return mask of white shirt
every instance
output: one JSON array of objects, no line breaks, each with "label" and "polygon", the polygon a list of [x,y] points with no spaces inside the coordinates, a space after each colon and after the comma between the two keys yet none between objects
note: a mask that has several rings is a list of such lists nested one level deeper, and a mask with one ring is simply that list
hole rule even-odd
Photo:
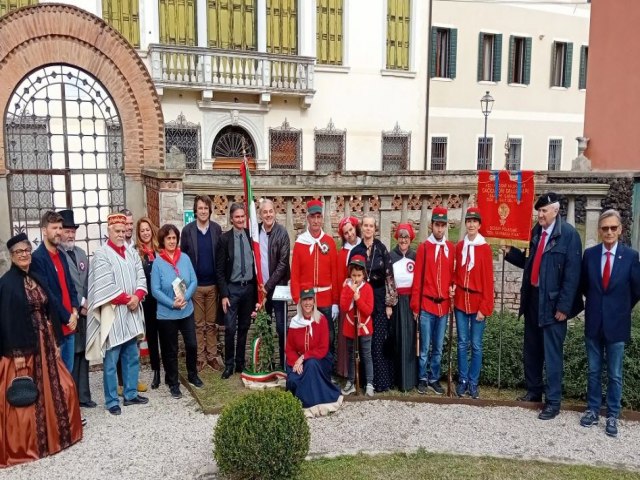
[{"label": "white shirt", "polygon": [[603,274],[607,256],[606,257],[606,252],[611,252],[610,259],[610,274],[613,270],[613,267],[618,243],[614,244],[614,246],[610,249],[612,250],[607,250],[603,243],[603,246],[602,244],[601,266],[601,274]]},{"label": "white shirt", "polygon": [[[208,221],[205,227],[201,227],[199,223],[196,220],[196,225],[199,231],[204,235],[206,235],[206,234],[209,229],[209,225]],[[215,256],[215,251],[214,254]]]}]

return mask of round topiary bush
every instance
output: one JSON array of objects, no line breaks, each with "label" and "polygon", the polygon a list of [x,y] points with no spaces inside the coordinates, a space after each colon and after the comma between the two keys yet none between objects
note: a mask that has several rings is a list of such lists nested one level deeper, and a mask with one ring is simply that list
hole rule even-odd
[{"label": "round topiary bush", "polygon": [[298,474],[301,464],[309,450],[310,434],[300,401],[288,392],[277,390],[268,390],[243,396],[226,407],[221,414],[214,431],[214,457],[221,472],[235,478],[264,479],[274,479],[291,478]]}]

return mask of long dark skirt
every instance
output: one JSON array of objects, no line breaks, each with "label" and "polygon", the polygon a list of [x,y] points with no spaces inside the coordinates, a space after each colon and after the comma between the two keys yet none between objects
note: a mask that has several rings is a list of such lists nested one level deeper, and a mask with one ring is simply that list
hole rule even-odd
[{"label": "long dark skirt", "polygon": [[303,365],[303,374],[296,373],[287,365],[287,388],[295,396],[300,399],[304,408],[308,408],[316,405],[336,402],[341,394],[339,388],[331,383],[331,373],[333,362],[331,354],[327,354],[323,359],[313,359],[304,360]]},{"label": "long dark skirt", "polygon": [[410,308],[410,295],[399,295],[398,299],[398,303],[394,309],[394,314],[392,318],[392,324],[395,349],[394,361],[395,365],[395,374],[396,384],[399,390],[404,391],[412,390],[417,385],[418,377],[418,359],[416,353],[416,328],[417,326]]},{"label": "long dark skirt", "polygon": [[381,392],[389,390],[393,384],[393,355],[393,346],[390,342],[390,320],[387,318],[385,310],[385,286],[374,289],[373,333],[372,340],[372,356],[374,371],[374,391]]}]

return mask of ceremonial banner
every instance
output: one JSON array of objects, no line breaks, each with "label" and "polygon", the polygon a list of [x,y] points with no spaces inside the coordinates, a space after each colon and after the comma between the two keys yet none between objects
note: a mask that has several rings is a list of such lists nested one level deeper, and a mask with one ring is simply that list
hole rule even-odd
[{"label": "ceremonial banner", "polygon": [[[243,182],[246,210],[248,223],[254,256],[255,271],[258,285],[262,285],[261,258],[259,239],[259,233],[257,213],[251,185],[251,178],[248,165],[248,161],[246,155],[241,165],[241,174]],[[258,297],[259,303],[262,303],[263,295],[261,288],[258,288]]]},{"label": "ceremonial banner", "polygon": [[524,247],[528,247],[531,230],[535,188],[533,171],[525,171],[511,172],[504,170],[500,171],[478,171],[478,181],[477,204],[482,216],[482,221],[480,232],[489,243],[513,245]]}]

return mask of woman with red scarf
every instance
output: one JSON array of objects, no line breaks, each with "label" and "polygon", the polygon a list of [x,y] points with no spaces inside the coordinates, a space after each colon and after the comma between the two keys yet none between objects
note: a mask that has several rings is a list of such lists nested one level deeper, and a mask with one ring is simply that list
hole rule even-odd
[{"label": "woman with red scarf", "polygon": [[157,322],[163,363],[165,370],[165,383],[169,386],[171,395],[175,398],[181,398],[178,375],[178,331],[182,334],[186,352],[186,363],[189,383],[198,389],[204,386],[197,373],[197,346],[195,332],[194,311],[192,297],[197,287],[197,278],[189,257],[182,254],[178,247],[180,233],[175,225],[167,224],[160,228],[158,234],[159,254],[153,264],[151,275],[151,292],[157,302]]},{"label": "woman with red scarf", "polygon": [[151,292],[151,270],[159,248],[157,238],[157,228],[150,219],[146,217],[141,217],[136,224],[136,247],[141,259],[147,283],[147,290],[149,293],[142,302],[145,320],[145,335],[148,346],[151,366],[153,373],[153,380],[151,384],[151,389],[158,389],[160,382],[160,364],[159,339],[156,316],[157,310],[157,302]]}]

